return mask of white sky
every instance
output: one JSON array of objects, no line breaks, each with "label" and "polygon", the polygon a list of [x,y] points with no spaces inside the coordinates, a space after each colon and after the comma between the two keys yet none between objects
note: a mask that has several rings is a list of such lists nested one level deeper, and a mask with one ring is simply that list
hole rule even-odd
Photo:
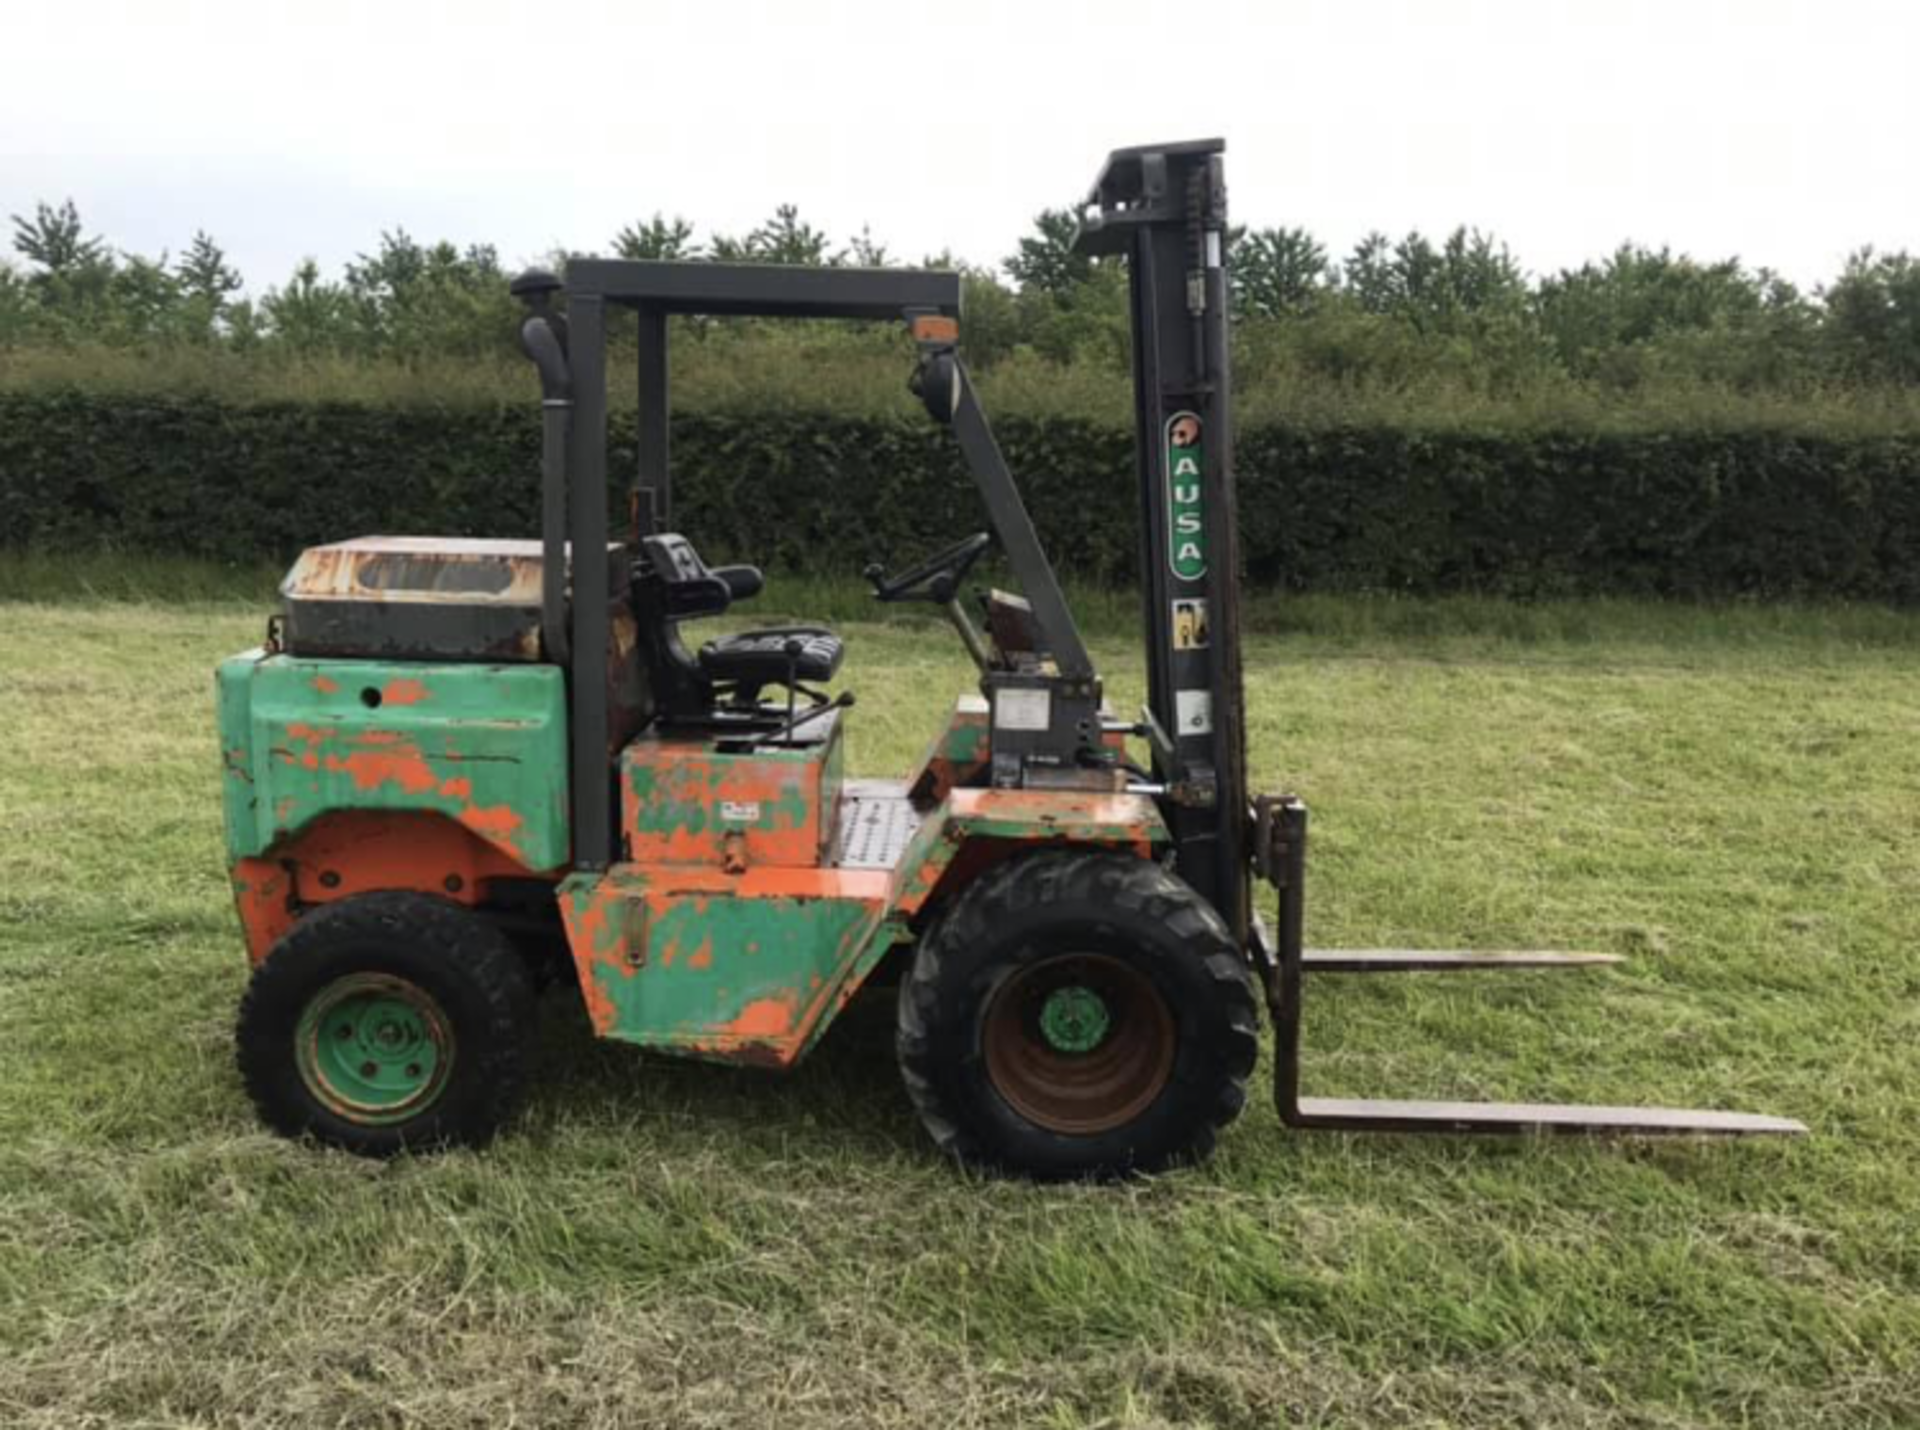
[{"label": "white sky", "polygon": [[1771,266],[1808,285],[1832,275],[1854,246],[1919,249],[1920,3],[1908,0],[1035,0],[539,3],[314,0],[202,3],[0,0],[0,215],[71,195],[91,227],[125,250],[178,252],[198,226],[212,231],[258,291],[310,254],[331,271],[396,225],[423,239],[495,242],[510,266],[556,248],[602,249],[622,223],[662,210],[692,217],[703,231],[745,232],[784,200],[840,238],[868,224],[898,259],[948,248],[978,263],[999,260],[1039,209],[1078,199],[1112,146],[1224,134],[1235,221],[1305,225],[1339,254],[1370,228],[1442,234],[1460,222],[1492,230],[1535,272],[1599,256],[1625,238]]}]

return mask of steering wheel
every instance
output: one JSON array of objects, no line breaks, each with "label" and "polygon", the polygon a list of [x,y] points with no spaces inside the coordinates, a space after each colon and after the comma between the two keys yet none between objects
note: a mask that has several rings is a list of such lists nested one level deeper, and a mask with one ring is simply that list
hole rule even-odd
[{"label": "steering wheel", "polygon": [[994,535],[984,531],[973,534],[930,556],[896,576],[887,577],[880,563],[869,564],[863,573],[872,584],[876,598],[883,602],[923,599],[942,605],[951,600],[969,570],[992,544]]}]

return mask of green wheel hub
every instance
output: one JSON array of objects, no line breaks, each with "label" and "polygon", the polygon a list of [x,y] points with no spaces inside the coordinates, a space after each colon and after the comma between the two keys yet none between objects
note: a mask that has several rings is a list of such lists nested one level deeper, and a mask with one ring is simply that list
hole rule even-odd
[{"label": "green wheel hub", "polygon": [[1098,1047],[1105,1038],[1111,1026],[1111,1016],[1104,999],[1093,990],[1077,983],[1057,988],[1048,995],[1042,1006],[1039,1019],[1041,1031],[1049,1046],[1056,1051],[1075,1054],[1089,1052]]},{"label": "green wheel hub", "polygon": [[437,1001],[415,984],[391,975],[368,973],[343,976],[317,993],[306,1006],[296,1033],[296,1062],[308,1090],[335,1114],[364,1125],[386,1125],[413,1118],[432,1106],[445,1089],[456,1051],[450,1026]]}]

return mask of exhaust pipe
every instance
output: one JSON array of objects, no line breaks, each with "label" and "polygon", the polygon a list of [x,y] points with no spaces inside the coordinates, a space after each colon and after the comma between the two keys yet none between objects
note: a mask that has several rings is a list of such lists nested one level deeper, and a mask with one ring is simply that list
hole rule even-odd
[{"label": "exhaust pipe", "polygon": [[566,666],[570,652],[567,621],[567,577],[568,486],[566,465],[573,405],[565,317],[553,309],[553,296],[564,286],[555,274],[542,270],[529,270],[513,280],[509,291],[529,309],[519,331],[520,348],[538,369],[542,390],[542,642],[548,660]]}]

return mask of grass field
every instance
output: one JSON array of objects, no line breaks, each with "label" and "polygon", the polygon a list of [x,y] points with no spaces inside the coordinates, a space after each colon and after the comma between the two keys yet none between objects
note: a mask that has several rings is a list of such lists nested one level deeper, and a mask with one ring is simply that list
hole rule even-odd
[{"label": "grass field", "polygon": [[[278,1141],[257,1130],[230,1064],[230,1024],[244,969],[221,866],[210,666],[258,635],[257,577],[171,574],[194,599],[126,602],[158,568],[0,567],[0,1020],[0,1425],[172,1425],[1325,1425],[1870,1427],[1920,1424],[1920,619],[1860,611],[1338,601],[1260,602],[1247,652],[1257,784],[1300,790],[1316,809],[1308,931],[1316,943],[1592,947],[1634,955],[1617,972],[1324,984],[1310,1011],[1311,1091],[1660,1101],[1769,1110],[1803,1118],[1815,1134],[1800,1144],[1599,1146],[1282,1135],[1263,1090],[1209,1167],[1126,1188],[1047,1188],[969,1180],[932,1158],[893,1079],[887,1007],[859,1006],[789,1080],[657,1060],[594,1042],[562,995],[549,999],[541,1082],[524,1116],[492,1151],[377,1165]],[[903,772],[967,676],[950,635],[927,624],[848,625],[857,772]],[[1123,709],[1140,685],[1120,603],[1104,602],[1094,643]]]}]

